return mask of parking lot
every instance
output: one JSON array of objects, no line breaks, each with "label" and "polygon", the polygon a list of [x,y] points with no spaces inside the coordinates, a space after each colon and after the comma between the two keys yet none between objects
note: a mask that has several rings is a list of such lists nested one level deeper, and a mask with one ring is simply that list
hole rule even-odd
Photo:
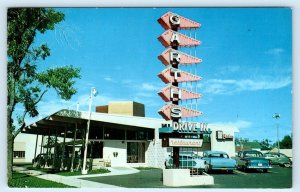
[{"label": "parking lot", "polygon": [[[213,172],[209,174],[214,177],[215,185],[211,186],[194,186],[191,188],[288,188],[292,187],[292,168],[273,167],[268,173],[264,173],[259,171],[252,171],[244,172],[237,170],[232,174],[229,174],[225,172]],[[127,175],[98,177],[84,178],[84,179],[96,182],[119,186],[129,188],[165,188],[161,181],[162,171],[161,169],[152,169],[148,170],[141,170],[139,173]]]},{"label": "parking lot", "polygon": [[290,168],[274,167],[268,173],[264,173],[260,171],[252,171],[244,172],[237,170],[235,170],[233,174],[219,173],[221,172],[211,173],[215,180],[215,183],[214,188],[288,188],[292,187],[292,169]]}]

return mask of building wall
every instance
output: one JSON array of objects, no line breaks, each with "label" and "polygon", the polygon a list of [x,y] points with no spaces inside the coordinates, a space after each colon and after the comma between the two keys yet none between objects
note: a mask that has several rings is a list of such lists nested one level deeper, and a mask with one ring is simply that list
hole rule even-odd
[{"label": "building wall", "polygon": [[161,145],[161,139],[154,139],[153,141],[149,142],[149,144],[146,153],[146,165],[150,167],[164,168],[164,162],[166,158],[167,154],[167,148],[163,148]]},{"label": "building wall", "polygon": [[96,112],[103,113],[108,113],[108,105],[104,105],[106,106],[96,106]]},{"label": "building wall", "polygon": [[[25,159],[18,159],[14,158],[13,161],[15,163],[31,163],[33,158],[34,158],[35,153],[36,141],[37,138],[36,135],[30,134],[21,133],[19,134],[18,134],[14,141],[14,151],[20,151],[25,150]],[[41,153],[46,153],[46,149],[44,148],[43,147],[41,152],[41,145],[42,137],[40,134],[38,137],[36,155],[37,155]],[[64,142],[62,137],[58,137],[58,143]],[[48,136],[44,136],[44,144],[46,143]],[[66,139],[66,142],[70,141],[72,139]]]},{"label": "building wall", "polygon": [[[14,141],[14,151],[25,151],[25,157],[24,159],[20,159],[14,158],[13,161],[15,163],[31,163],[33,158],[34,158],[35,149],[36,141],[36,135],[26,134],[21,133],[19,134],[18,134]],[[41,143],[40,145],[41,140],[41,136],[38,137],[37,153],[39,155]]]},{"label": "building wall", "polygon": [[[211,137],[211,150],[223,151],[226,152],[229,156],[230,157],[234,157],[235,155],[235,137],[234,135],[235,129],[231,127],[228,127],[220,125],[210,125],[209,128],[211,128],[212,132]],[[216,137],[216,131],[217,131],[219,130],[223,131],[223,134],[232,135],[233,137],[233,139],[217,140]]]},{"label": "building wall", "polygon": [[17,152],[23,153],[23,152],[25,153],[25,157],[17,156],[14,155],[14,157],[13,162],[16,163],[22,163],[26,162],[26,143],[24,142],[15,142],[14,145],[14,151]]},{"label": "building wall", "polygon": [[139,103],[135,102],[133,102],[133,116],[136,116],[145,117],[145,108],[144,104]]},{"label": "building wall", "polygon": [[109,102],[108,107],[108,113],[111,114],[116,114],[133,116],[137,116],[144,117],[145,115],[145,109],[143,104],[131,101],[123,101],[121,102]]},{"label": "building wall", "polygon": [[[126,142],[122,143],[122,141],[104,141],[103,148],[103,159],[112,161],[111,162],[111,165],[112,167],[117,166],[126,166],[127,156],[127,146]],[[116,157],[114,157],[114,152],[118,152],[118,156]]]}]

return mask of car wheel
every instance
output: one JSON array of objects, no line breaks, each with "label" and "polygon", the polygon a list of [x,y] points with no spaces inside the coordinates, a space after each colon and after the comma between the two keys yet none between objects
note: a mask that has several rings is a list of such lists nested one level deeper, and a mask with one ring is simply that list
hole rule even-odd
[{"label": "car wheel", "polygon": [[227,170],[228,173],[231,174],[233,173],[233,170]]},{"label": "car wheel", "polygon": [[242,166],[242,170],[243,172],[247,172],[247,170],[246,166]]},{"label": "car wheel", "polygon": [[291,166],[290,163],[284,163],[283,166],[286,167],[290,167]]},{"label": "car wheel", "polygon": [[204,172],[208,173],[209,171],[209,165],[205,165],[205,167]]},{"label": "car wheel", "polygon": [[263,172],[266,173],[268,172],[268,169],[263,169]]}]

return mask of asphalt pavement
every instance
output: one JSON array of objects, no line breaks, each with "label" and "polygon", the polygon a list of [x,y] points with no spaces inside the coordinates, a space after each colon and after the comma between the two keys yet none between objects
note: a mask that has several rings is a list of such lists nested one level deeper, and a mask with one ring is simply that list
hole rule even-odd
[{"label": "asphalt pavement", "polygon": [[[264,173],[261,171],[253,171],[243,172],[236,169],[232,174],[225,172],[219,171],[211,172],[210,175],[214,177],[215,184],[211,186],[199,186],[183,187],[186,188],[278,188],[292,188],[292,168],[274,167],[268,173]],[[111,185],[128,188],[167,188],[162,183],[162,169],[151,169],[149,170],[142,170],[139,172],[134,174],[113,176],[99,177],[87,177],[82,179],[106,184]]]}]

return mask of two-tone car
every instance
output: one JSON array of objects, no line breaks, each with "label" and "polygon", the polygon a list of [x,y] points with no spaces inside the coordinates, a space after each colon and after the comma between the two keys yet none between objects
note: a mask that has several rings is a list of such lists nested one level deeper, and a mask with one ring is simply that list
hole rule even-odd
[{"label": "two-tone car", "polygon": [[268,170],[272,168],[271,164],[271,160],[265,158],[261,152],[254,150],[244,150],[238,152],[236,157],[237,165],[238,169],[240,169],[246,172],[248,170],[261,170],[264,172],[268,172]]},{"label": "two-tone car", "polygon": [[[206,162],[199,156],[190,155],[184,154],[180,154],[179,157],[179,168],[184,169],[189,169],[194,172],[196,172],[202,174],[204,171],[206,167]],[[174,168],[175,165],[174,165],[172,156],[170,156],[166,159],[165,164],[165,168],[168,169]]]},{"label": "two-tone car", "polygon": [[281,153],[271,152],[267,152],[269,153],[265,153],[264,156],[267,159],[271,160],[272,165],[278,165],[284,167],[290,167],[292,166],[292,162],[290,158],[287,156]]},{"label": "two-tone car", "polygon": [[205,151],[204,150],[202,159],[206,161],[206,163],[205,172],[209,172],[213,170],[225,170],[229,173],[231,173],[236,169],[237,165],[237,163],[235,159],[231,159],[227,153],[222,151],[212,151],[208,150],[210,151]]}]

